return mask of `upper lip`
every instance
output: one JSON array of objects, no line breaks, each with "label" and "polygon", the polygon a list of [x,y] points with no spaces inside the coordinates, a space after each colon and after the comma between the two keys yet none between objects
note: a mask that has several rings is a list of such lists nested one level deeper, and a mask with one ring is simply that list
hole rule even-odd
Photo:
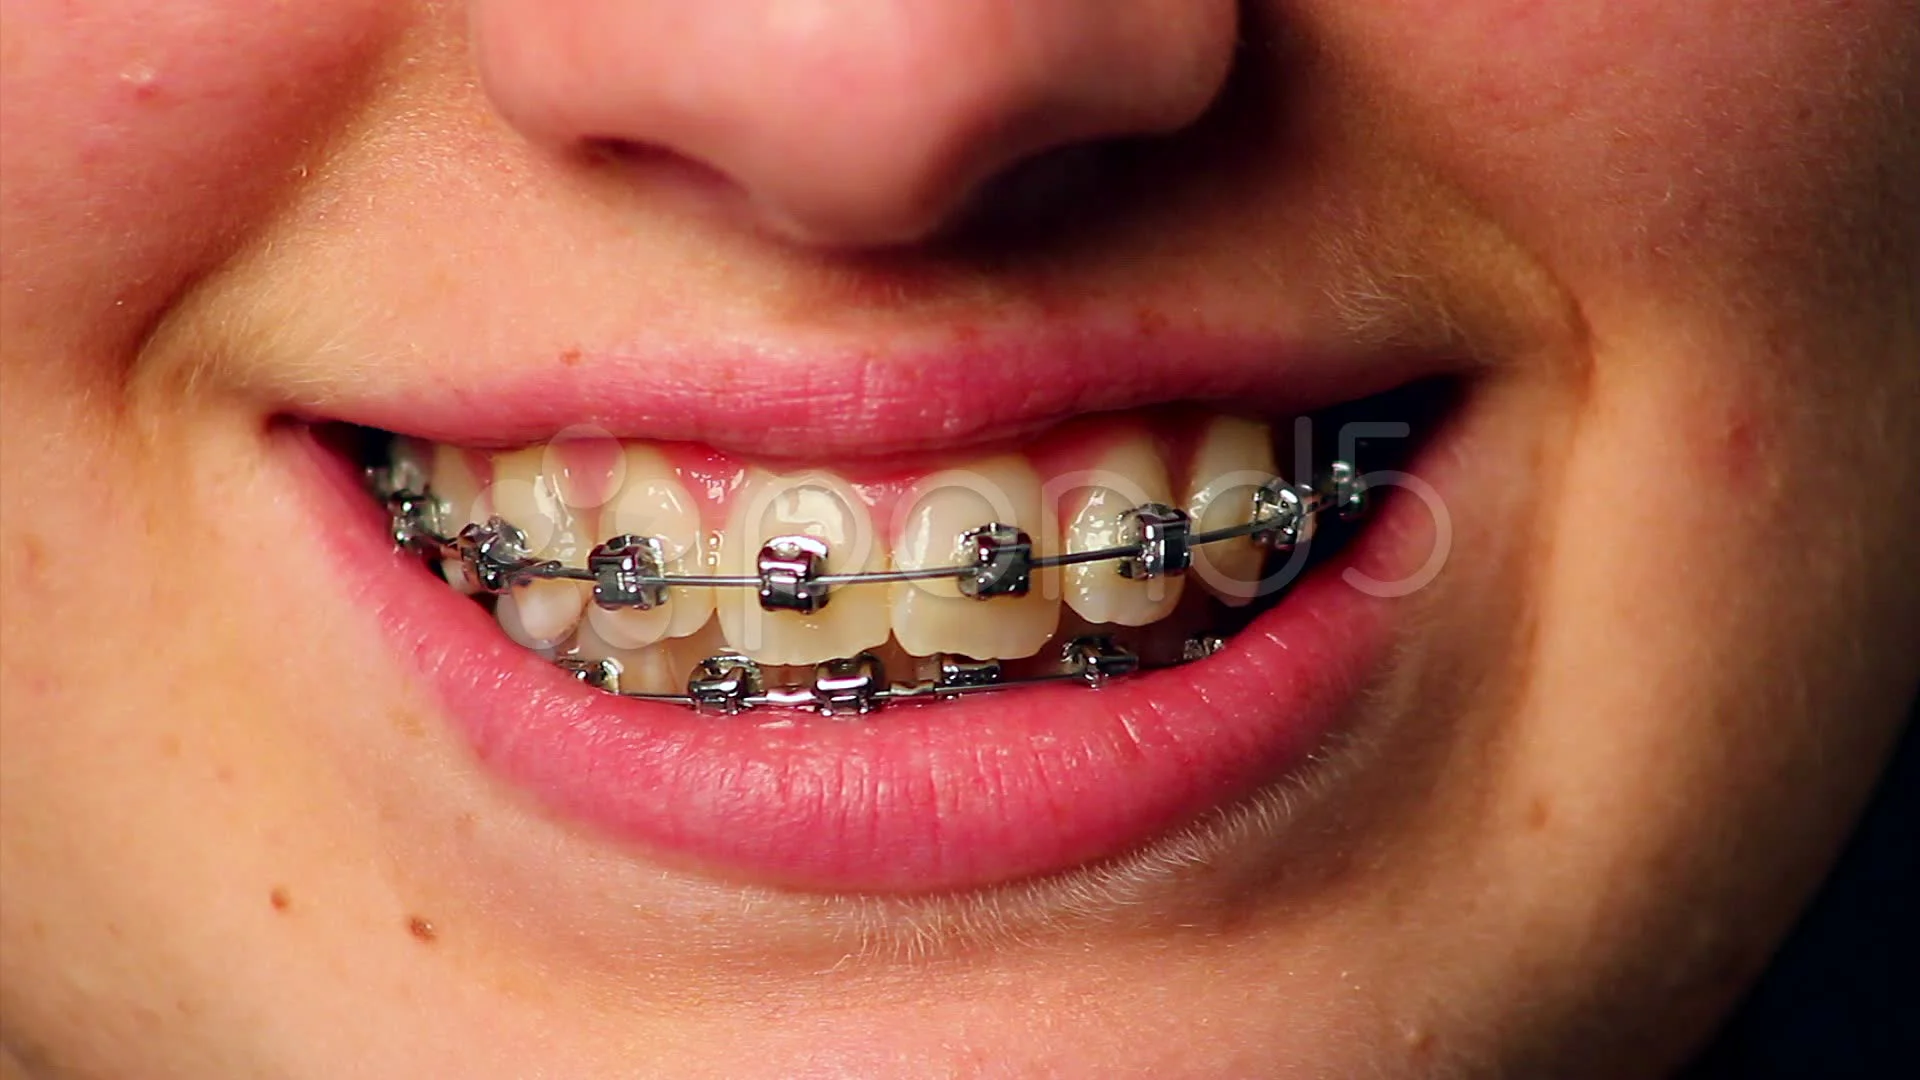
[{"label": "upper lip", "polygon": [[699,443],[748,458],[832,461],[892,458],[1025,438],[1073,416],[1172,402],[1220,403],[1235,412],[1289,417],[1393,388],[1446,367],[1446,357],[1422,354],[1316,347],[1264,337],[1170,330],[1124,333],[1058,325],[1038,331],[977,336],[962,342],[892,349],[650,348],[643,346],[526,352],[527,362],[421,362],[382,371],[380,380],[302,390],[288,411],[437,441],[481,447],[537,443],[575,425],[591,425],[617,437]]}]

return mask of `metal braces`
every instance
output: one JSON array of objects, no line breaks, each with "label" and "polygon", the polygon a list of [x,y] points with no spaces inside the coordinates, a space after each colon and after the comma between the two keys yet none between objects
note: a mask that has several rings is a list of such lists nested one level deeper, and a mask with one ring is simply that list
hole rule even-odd
[{"label": "metal braces", "polygon": [[1058,555],[1035,555],[1029,535],[1012,526],[992,522],[961,535],[955,564],[922,568],[828,573],[829,546],[815,537],[800,535],[773,537],[760,550],[754,575],[666,574],[665,540],[622,534],[594,547],[584,568],[531,557],[524,531],[497,516],[447,535],[441,527],[446,510],[426,486],[399,486],[401,469],[372,470],[369,479],[387,505],[395,545],[426,556],[457,562],[474,591],[498,594],[530,581],[560,579],[592,583],[595,603],[603,607],[648,609],[664,605],[674,588],[756,588],[763,610],[815,614],[827,607],[835,589],[846,586],[954,579],[962,595],[981,600],[1027,595],[1033,571],[1111,561],[1123,576],[1138,580],[1178,576],[1190,569],[1194,547],[1244,539],[1285,552],[1312,540],[1318,521],[1330,512],[1347,521],[1363,514],[1367,505],[1366,485],[1350,462],[1335,462],[1317,484],[1299,485],[1278,478],[1255,490],[1250,522],[1196,533],[1187,512],[1160,504],[1146,504],[1123,513],[1121,545]]},{"label": "metal braces", "polygon": [[809,685],[777,687],[766,685],[761,664],[730,652],[696,664],[685,693],[628,692],[621,687],[622,666],[616,659],[561,658],[554,664],[580,681],[601,690],[634,699],[688,706],[704,714],[729,716],[763,708],[799,709],[831,717],[862,717],[889,705],[927,703],[978,693],[1054,683],[1078,683],[1097,690],[1111,680],[1136,673],[1141,665],[1139,657],[1104,635],[1076,638],[1064,647],[1057,672],[1008,678],[1001,662],[940,653],[921,661],[916,679],[890,682],[881,660],[870,652],[817,664]]},{"label": "metal braces", "polygon": [[[609,609],[653,609],[668,603],[675,588],[755,588],[762,610],[810,615],[824,610],[839,587],[952,579],[961,595],[981,601],[1028,595],[1034,570],[1113,561],[1119,574],[1136,581],[1183,575],[1191,566],[1194,547],[1243,539],[1282,552],[1310,543],[1323,516],[1357,519],[1369,506],[1365,483],[1352,463],[1337,460],[1314,484],[1301,486],[1277,477],[1254,492],[1252,517],[1244,524],[1196,533],[1186,511],[1150,503],[1123,513],[1120,545],[1083,552],[1037,557],[1030,536],[1010,524],[988,523],[960,536],[955,564],[918,569],[828,573],[829,545],[805,535],[775,537],[762,546],[754,575],[666,574],[665,539],[620,535],[594,547],[583,568],[531,557],[524,531],[497,516],[447,535],[442,525],[447,511],[414,466],[399,464],[368,470],[369,484],[385,502],[396,547],[442,561],[468,591],[494,595],[538,579],[591,582],[594,603]],[[1140,658],[1103,635],[1069,641],[1056,672],[1008,679],[1000,662],[943,654],[928,658],[913,681],[889,681],[879,658],[867,653],[817,664],[810,686],[769,687],[759,664],[741,655],[724,654],[702,661],[691,674],[685,694],[624,692],[618,660],[561,658],[555,664],[586,684],[621,696],[690,706],[706,714],[731,715],[758,708],[805,709],[829,716],[862,716],[890,704],[932,701],[1035,684],[1075,682],[1094,688],[1139,670]],[[1205,659],[1224,646],[1219,637],[1199,635],[1184,642],[1182,662]]]}]

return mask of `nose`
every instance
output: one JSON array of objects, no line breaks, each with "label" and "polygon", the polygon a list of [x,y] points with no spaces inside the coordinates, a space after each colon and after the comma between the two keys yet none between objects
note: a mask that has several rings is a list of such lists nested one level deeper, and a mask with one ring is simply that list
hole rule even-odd
[{"label": "nose", "polygon": [[481,80],[497,111],[532,140],[561,147],[615,144],[668,152],[698,163],[739,189],[761,225],[793,240],[826,246],[886,246],[916,242],[940,230],[987,181],[1026,159],[1075,144],[1171,132],[1198,120],[1221,90],[1233,62],[1238,19],[1234,0],[472,0],[470,20]]}]

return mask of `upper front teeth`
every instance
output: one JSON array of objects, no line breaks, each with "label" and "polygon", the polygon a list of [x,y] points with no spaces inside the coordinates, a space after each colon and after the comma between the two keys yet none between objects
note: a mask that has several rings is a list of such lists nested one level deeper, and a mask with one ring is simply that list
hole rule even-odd
[{"label": "upper front teeth", "polygon": [[[624,448],[619,490],[601,503],[598,537],[630,536],[652,540],[650,554],[659,574],[692,575],[706,571],[700,509],[665,457],[653,448],[636,445]],[[586,615],[594,631],[610,644],[622,649],[639,649],[662,640],[691,636],[709,621],[716,601],[711,588],[678,588],[665,604],[590,605]]]},{"label": "upper front teeth", "polygon": [[[925,656],[946,651],[988,660],[1032,657],[1055,634],[1061,613],[1056,569],[1036,573],[1024,567],[1033,557],[1053,554],[1059,533],[1047,508],[1039,475],[1023,457],[1004,455],[926,477],[910,493],[893,537],[892,562],[896,569],[917,570],[968,564],[979,568],[983,541],[989,562],[978,575],[899,582],[888,587],[892,635],[908,653]],[[1019,558],[1018,543],[1021,535],[1028,537],[1028,559]],[[993,601],[991,617],[982,617],[981,596]],[[980,532],[986,524],[1001,528]]]},{"label": "upper front teeth", "polygon": [[[763,549],[770,537],[804,537],[823,545],[820,571],[835,574],[886,569],[889,554],[876,539],[867,504],[847,481],[819,469],[793,475],[776,475],[755,469],[734,494],[720,545],[719,573],[761,579]],[[722,628],[729,646],[764,664],[811,664],[881,646],[891,633],[885,590],[850,590],[811,611],[794,610],[788,605],[766,605],[750,590],[729,590],[715,599]]]},{"label": "upper front teeth", "polygon": [[[878,648],[890,640],[911,655],[955,654],[986,660],[1032,657],[1055,637],[1064,605],[1084,621],[1137,627],[1163,619],[1178,605],[1189,562],[1206,591],[1241,604],[1257,594],[1267,546],[1304,539],[1317,512],[1359,498],[1349,469],[1339,474],[1347,486],[1322,492],[1273,479],[1271,444],[1264,424],[1217,419],[1203,431],[1176,504],[1168,470],[1144,434],[1112,439],[1049,484],[1023,456],[998,455],[928,476],[888,500],[822,469],[784,475],[752,469],[720,500],[706,484],[704,503],[661,449],[627,446],[616,491],[595,496],[596,506],[574,506],[550,458],[530,449],[486,458],[445,447],[432,449],[431,486],[440,506],[430,525],[402,521],[472,590],[500,593],[495,612],[507,633],[529,647],[618,660],[629,670],[651,670],[641,656],[673,641],[696,638],[764,665],[812,665]],[[726,526],[716,531],[701,527],[722,510]],[[885,589],[860,581],[881,574]]]}]

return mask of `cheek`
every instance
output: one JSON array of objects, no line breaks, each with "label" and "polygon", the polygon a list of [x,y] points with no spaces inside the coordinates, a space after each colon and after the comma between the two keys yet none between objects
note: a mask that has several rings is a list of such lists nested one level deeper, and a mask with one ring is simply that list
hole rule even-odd
[{"label": "cheek", "polygon": [[1907,0],[1622,0],[1606,4],[1571,4],[1534,0],[1413,0],[1361,5],[1314,1],[1316,29],[1336,37],[1326,47],[1349,65],[1343,92],[1373,111],[1362,119],[1383,127],[1465,189],[1588,303],[1624,303],[1717,273],[1784,274],[1807,258],[1849,246],[1835,230],[1884,228],[1884,214],[1863,213],[1920,168],[1902,98],[1911,96],[1920,72],[1920,24]]},{"label": "cheek", "polygon": [[[270,4],[177,0],[159,4],[128,0],[13,0],[0,23],[0,124],[4,125],[5,194],[0,197],[7,293],[49,296],[137,324],[193,273],[218,257],[320,150],[405,6],[381,0],[316,0]],[[63,322],[82,323],[71,306]]]}]

